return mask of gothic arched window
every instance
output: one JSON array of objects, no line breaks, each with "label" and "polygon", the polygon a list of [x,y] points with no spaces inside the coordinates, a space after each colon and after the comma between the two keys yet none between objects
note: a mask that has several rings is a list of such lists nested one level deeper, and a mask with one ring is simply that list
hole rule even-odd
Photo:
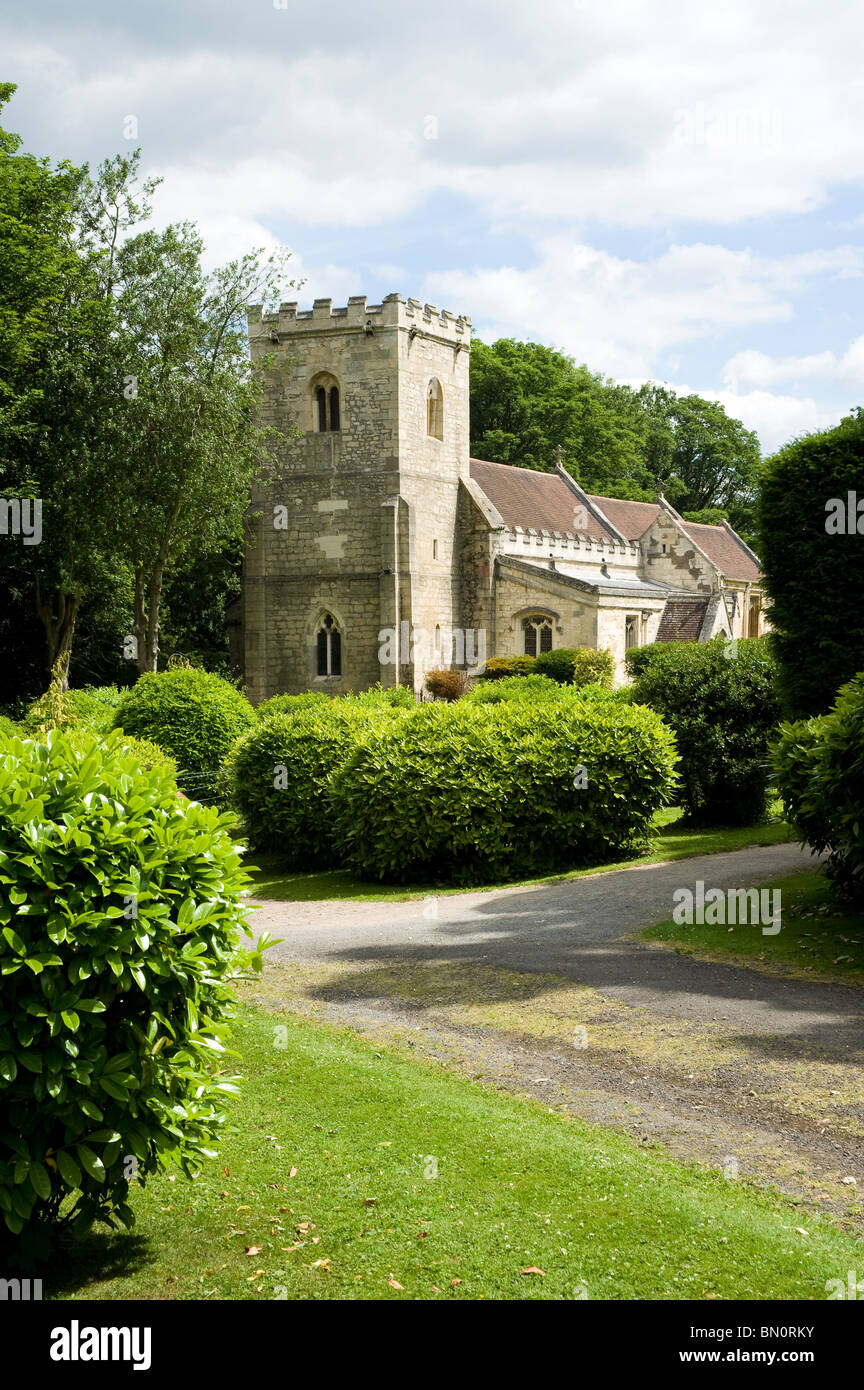
[{"label": "gothic arched window", "polygon": [[328,373],[324,373],[315,378],[312,384],[313,412],[313,429],[318,432],[338,431],[340,427],[340,393],[338,384],[333,376]]},{"label": "gothic arched window", "polygon": [[316,640],[317,654],[317,673],[318,677],[341,676],[342,670],[341,635],[338,625],[332,615],[326,614],[319,627]]},{"label": "gothic arched window", "polygon": [[524,638],[524,654],[530,656],[536,656],[540,653],[550,651],[552,647],[552,618],[543,614],[533,614],[524,618],[522,623]]},{"label": "gothic arched window", "polygon": [[444,436],[443,397],[442,389],[439,381],[433,378],[429,383],[426,396],[427,408],[427,425],[426,434],[442,441]]}]

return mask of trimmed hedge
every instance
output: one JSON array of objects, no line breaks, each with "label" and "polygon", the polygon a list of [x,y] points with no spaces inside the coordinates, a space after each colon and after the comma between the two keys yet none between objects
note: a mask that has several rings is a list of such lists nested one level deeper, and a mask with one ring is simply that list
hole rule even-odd
[{"label": "trimmed hedge", "polygon": [[581,686],[596,683],[611,687],[615,668],[613,654],[606,649],[581,648],[573,649],[560,648],[538,655],[533,668],[536,673],[546,675],[561,684]]},{"label": "trimmed hedge", "polygon": [[657,711],[675,732],[681,760],[681,801],[692,824],[731,825],[756,823],[766,816],[769,787],[768,745],[777,728],[781,712],[776,691],[776,664],[765,637],[738,641],[734,656],[727,656],[723,637],[704,643],[691,642],[654,644],[627,654],[628,669],[635,675],[630,698]]},{"label": "trimmed hedge", "polygon": [[378,729],[409,717],[397,707],[369,707],[339,699],[263,720],[237,743],[226,765],[232,803],[242,815],[249,841],[256,849],[278,851],[287,867],[307,868],[317,865],[333,866],[332,815],[327,793],[331,773],[344,763],[363,739]]},{"label": "trimmed hedge", "polygon": [[223,1122],[223,1093],[234,1089],[216,1069],[233,1003],[229,984],[246,958],[237,952],[245,928],[243,898],[249,878],[216,810],[180,800],[172,776],[162,767],[143,772],[120,736],[51,732],[44,743],[25,739],[0,747],[0,1112],[0,1232],[21,1251],[45,1255],[52,1226],[69,1224],[80,1235],[97,1219],[132,1224],[128,1179],[143,1180],[170,1160],[189,1174],[210,1148]]},{"label": "trimmed hedge", "polygon": [[349,693],[343,696],[336,697],[337,702],[341,702],[348,706],[363,708],[394,708],[414,710],[418,704],[412,689],[405,686],[392,686],[384,687],[378,683],[359,693]]},{"label": "trimmed hedge", "polygon": [[535,658],[530,656],[512,656],[506,657],[491,658],[486,661],[484,669],[477,677],[478,681],[485,681],[490,682],[515,676],[529,675],[533,673],[535,664]]},{"label": "trimmed hedge", "polygon": [[[574,699],[523,703],[427,705],[400,726],[382,730],[362,743],[330,782],[336,839],[348,868],[375,879],[485,882],[605,861],[645,839],[655,811],[671,799],[675,757],[673,735],[653,711],[606,702]],[[586,785],[575,787],[585,768]]]},{"label": "trimmed hedge", "polygon": [[287,714],[302,709],[332,704],[332,697],[320,692],[314,692],[310,691],[292,695],[282,694],[274,696],[263,702],[255,708],[255,713],[258,720],[266,719],[278,714]]},{"label": "trimmed hedge", "polygon": [[478,704],[490,704],[513,700],[532,701],[560,700],[563,694],[561,686],[549,677],[538,674],[534,675],[506,677],[486,683],[478,683],[464,695],[463,701]]},{"label": "trimmed hedge", "polygon": [[91,731],[107,733],[113,726],[114,714],[124,692],[116,686],[84,687],[54,693],[54,703],[44,695],[29,705],[22,724],[27,733],[36,733],[48,723],[55,727],[74,727]]},{"label": "trimmed hedge", "polygon": [[764,467],[759,496],[760,551],[771,608],[772,638],[780,665],[780,687],[786,714],[794,718],[828,712],[841,685],[864,668],[864,535],[864,516],[857,516],[854,500],[850,528],[846,505],[850,494],[864,502],[864,412],[859,407],[836,427],[799,438],[784,447]]},{"label": "trimmed hedge", "polygon": [[772,750],[772,761],[787,813],[814,850],[829,853],[828,873],[838,886],[856,901],[864,901],[864,672],[842,687],[830,714],[780,726],[780,737]]},{"label": "trimmed hedge", "polygon": [[247,700],[232,684],[216,675],[198,668],[175,668],[163,672],[143,674],[119,702],[114,715],[114,727],[134,736],[155,742],[176,760],[180,768],[180,783],[189,794],[200,799],[212,799],[217,790],[220,766],[241,734],[255,724],[255,713]]}]

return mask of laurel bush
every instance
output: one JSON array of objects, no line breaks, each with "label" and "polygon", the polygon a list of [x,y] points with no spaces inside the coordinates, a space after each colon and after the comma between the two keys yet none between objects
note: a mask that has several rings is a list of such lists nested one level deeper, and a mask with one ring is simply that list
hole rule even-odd
[{"label": "laurel bush", "polygon": [[96,1221],[132,1223],[128,1185],[171,1163],[189,1173],[214,1144],[224,1120],[223,1096],[234,1087],[219,1071],[232,1007],[231,980],[258,957],[244,955],[239,944],[245,929],[242,898],[249,876],[217,810],[180,799],[170,769],[154,766],[144,772],[118,732],[107,736],[53,730],[42,739],[14,739],[0,745],[0,1243],[44,1256],[52,1228],[69,1225],[80,1235]]},{"label": "laurel bush", "polygon": [[864,672],[843,686],[829,714],[782,725],[778,741],[772,749],[772,761],[787,814],[814,850],[828,854],[828,873],[835,883],[858,903],[864,898]]},{"label": "laurel bush", "polygon": [[484,882],[607,861],[645,840],[655,811],[670,800],[674,783],[675,739],[658,715],[646,708],[573,697],[567,700],[426,705],[403,723],[380,728],[364,740],[328,781],[334,834],[343,862],[357,873],[385,881],[423,880],[461,883]]},{"label": "laurel bush", "polygon": [[369,707],[356,702],[335,700],[266,718],[239,740],[226,764],[231,803],[242,815],[246,834],[255,849],[277,851],[286,867],[308,868],[317,865],[333,866],[332,817],[327,788],[332,773],[351,755],[358,743],[376,730],[410,717],[404,709],[382,705]]},{"label": "laurel bush", "polygon": [[741,640],[729,647],[722,637],[709,642],[657,643],[628,654],[628,667],[635,676],[630,698],[657,711],[675,732],[681,759],[681,802],[691,823],[705,825],[736,825],[756,823],[766,816],[771,778],[768,749],[780,721],[776,663],[766,638]]}]

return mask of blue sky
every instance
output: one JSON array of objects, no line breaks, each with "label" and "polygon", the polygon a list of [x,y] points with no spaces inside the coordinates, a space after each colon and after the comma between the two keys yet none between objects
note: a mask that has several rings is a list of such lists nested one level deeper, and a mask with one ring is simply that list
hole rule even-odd
[{"label": "blue sky", "polygon": [[97,163],[107,154],[141,144],[146,170],[164,175],[157,217],[198,221],[214,262],[256,245],[291,247],[301,302],[366,292],[373,301],[394,290],[470,316],[480,337],[513,336],[553,344],[598,371],[628,381],[660,380],[719,399],[772,450],[800,432],[832,424],[864,398],[864,80],[861,73],[864,9],[858,0],[723,0],[536,0],[528,7],[484,0],[445,0],[417,7],[390,0],[150,0],[144,5],[117,5],[115,0],[42,0],[22,13],[0,17],[3,78],[20,84],[4,120],[36,152]]}]

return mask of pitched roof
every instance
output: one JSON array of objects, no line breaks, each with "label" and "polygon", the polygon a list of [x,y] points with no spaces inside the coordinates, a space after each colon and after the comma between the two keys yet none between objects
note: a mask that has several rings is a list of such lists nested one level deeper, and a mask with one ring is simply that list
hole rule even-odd
[{"label": "pitched roof", "polygon": [[657,642],[694,641],[698,640],[707,611],[708,597],[695,599],[679,598],[669,598],[663,611],[656,638]]},{"label": "pitched roof", "polygon": [[[486,461],[470,459],[470,474],[510,527],[574,533],[574,511],[579,498],[559,472],[549,473]],[[681,521],[684,531],[728,579],[749,581],[761,579],[759,564],[729,525],[715,526]],[[590,505],[597,508],[617,532],[633,543],[645,533],[661,512],[660,504],[585,494]],[[579,530],[595,539],[618,540],[617,536],[603,524],[599,517],[589,512],[587,527],[580,525]]]},{"label": "pitched roof", "polygon": [[[470,459],[470,474],[501,515],[506,525],[530,529],[575,533],[574,509],[580,505],[578,497],[559,473],[548,473],[480,460]],[[589,513],[587,526],[581,525],[579,529],[595,539],[617,539],[599,520]]]},{"label": "pitched roof", "polygon": [[759,567],[747,549],[731,529],[724,526],[713,526],[684,521],[684,526],[687,533],[728,578],[740,580],[757,580],[762,576]]},{"label": "pitched roof", "polygon": [[659,504],[609,498],[602,496],[589,495],[592,502],[596,504],[614,527],[630,540],[634,541],[641,537],[657,517],[660,511]]}]

